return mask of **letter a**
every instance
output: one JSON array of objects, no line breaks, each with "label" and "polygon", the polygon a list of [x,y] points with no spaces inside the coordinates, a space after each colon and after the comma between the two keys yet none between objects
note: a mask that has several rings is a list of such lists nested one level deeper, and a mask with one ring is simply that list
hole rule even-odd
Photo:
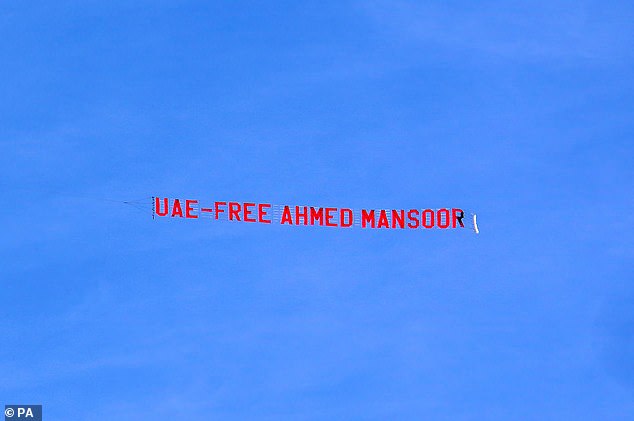
[{"label": "letter a", "polygon": [[178,217],[183,217],[183,213],[179,199],[175,199],[173,206],[172,213],[171,217],[180,216]]},{"label": "letter a", "polygon": [[290,210],[289,206],[285,206],[282,217],[281,222],[281,224],[286,224],[293,225],[293,221]]}]

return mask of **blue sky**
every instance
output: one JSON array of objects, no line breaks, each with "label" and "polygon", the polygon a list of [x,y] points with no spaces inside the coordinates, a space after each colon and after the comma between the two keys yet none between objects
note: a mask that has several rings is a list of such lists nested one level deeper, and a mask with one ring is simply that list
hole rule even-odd
[{"label": "blue sky", "polygon": [[[1,305],[0,310],[0,395],[3,403],[43,403],[45,420],[191,420],[631,420],[634,416],[634,223],[632,193],[634,154],[634,4],[623,1],[464,2],[354,1],[321,2],[65,1],[2,2],[0,8],[0,189],[2,193],[0,252]],[[417,208],[454,206],[477,210],[482,232],[329,230],[152,219],[146,214],[114,202],[153,195],[365,208]]]}]

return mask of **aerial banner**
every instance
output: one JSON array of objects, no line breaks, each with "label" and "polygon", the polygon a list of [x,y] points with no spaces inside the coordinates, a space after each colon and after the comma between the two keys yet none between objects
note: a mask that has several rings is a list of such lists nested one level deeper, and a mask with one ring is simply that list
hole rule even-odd
[{"label": "aerial banner", "polygon": [[162,197],[154,196],[152,200],[152,218],[170,218],[201,219],[242,223],[273,224],[292,226],[316,226],[338,228],[393,229],[459,229],[468,228],[479,234],[476,216],[473,212],[468,216],[462,208],[450,207],[436,209],[424,208],[400,209],[361,209],[299,205],[283,205],[267,203],[228,201],[211,201],[204,203],[198,200]]}]

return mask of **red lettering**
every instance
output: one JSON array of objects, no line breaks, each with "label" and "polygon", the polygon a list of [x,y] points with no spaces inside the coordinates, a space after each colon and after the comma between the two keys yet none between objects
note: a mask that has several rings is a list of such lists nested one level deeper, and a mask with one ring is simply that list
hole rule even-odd
[{"label": "red lettering", "polygon": [[[371,210],[361,209],[361,228],[415,229],[422,227],[428,229],[436,227],[441,229],[465,227],[464,219],[465,215],[461,208],[441,208],[436,210],[432,209],[388,210]],[[214,208],[199,208],[199,200],[161,198],[153,196],[153,207],[154,215],[161,217],[167,216],[196,219],[201,217],[202,212],[215,213],[215,219],[220,219],[221,214],[226,213],[228,221],[242,221],[252,223],[272,223],[270,216],[271,204],[258,204],[250,202],[214,202]],[[355,224],[355,215],[353,210],[349,208],[319,208],[304,206],[294,206],[293,211],[289,205],[284,207],[280,223],[290,225],[314,225],[349,228]]]},{"label": "red lettering", "polygon": [[[346,208],[340,210],[340,225],[343,227],[350,227],[353,225],[354,219],[353,213],[352,209]],[[346,219],[347,216],[347,221]]]},{"label": "red lettering", "polygon": [[254,208],[255,207],[255,203],[244,203],[243,212],[243,218],[245,222],[249,222],[253,223],[258,221],[254,218],[249,217],[253,214],[253,210],[248,209],[250,208]]},{"label": "red lettering", "polygon": [[263,223],[270,224],[271,222],[270,220],[264,219],[267,215],[267,209],[268,209],[272,208],[270,204],[259,204],[258,207],[258,222]]},{"label": "red lettering", "polygon": [[234,218],[238,221],[241,221],[240,216],[239,214],[241,209],[241,205],[239,203],[235,202],[230,202],[229,205],[229,220],[233,222]]},{"label": "red lettering", "polygon": [[223,212],[225,211],[218,206],[226,206],[226,202],[215,202],[214,206],[215,208],[215,219],[218,220],[221,213],[225,213]]},{"label": "red lettering", "polygon": [[405,227],[405,211],[403,210],[398,211],[396,210],[392,210],[392,228],[396,228],[398,224],[398,228],[404,229]]},{"label": "red lettering", "polygon": [[437,224],[439,228],[444,229],[449,227],[450,223],[450,213],[448,209],[444,208],[437,210]]},{"label": "red lettering", "polygon": [[161,205],[160,200],[157,196],[155,199],[155,211],[156,215],[161,216],[165,216],[168,214],[169,210],[169,202],[168,198],[165,198],[161,201],[163,201],[163,210],[161,210]]},{"label": "red lettering", "polygon": [[293,225],[293,222],[291,214],[290,207],[289,206],[285,206],[281,220],[281,224],[286,224]]},{"label": "red lettering", "polygon": [[326,226],[331,227],[335,227],[338,225],[335,223],[331,221],[333,220],[335,215],[332,213],[336,212],[336,208],[326,208],[325,212],[326,216]]},{"label": "red lettering", "polygon": [[381,210],[378,223],[378,228],[390,228],[389,225],[389,221],[387,216],[387,212],[385,210]]},{"label": "red lettering", "polygon": [[[417,209],[413,209],[409,211],[407,215],[410,222],[408,222],[407,226],[412,229],[417,229],[420,225],[419,217],[420,213]],[[412,216],[415,214],[417,216]]]},{"label": "red lettering", "polygon": [[310,224],[315,226],[315,222],[319,222],[319,226],[323,226],[324,222],[324,212],[323,208],[319,208],[317,211],[315,208],[311,207],[311,217]]},{"label": "red lettering", "polygon": [[457,227],[457,221],[461,227],[465,228],[464,227],[463,219],[464,217],[464,212],[462,209],[456,208],[452,208],[452,227],[455,228]]},{"label": "red lettering", "polygon": [[198,200],[186,200],[186,218],[190,218],[197,219],[198,215],[192,213],[193,209],[192,205],[198,204]]},{"label": "red lettering", "polygon": [[422,213],[422,226],[428,229],[434,227],[435,218],[435,214],[433,210],[431,209],[425,209]]},{"label": "red lettering", "polygon": [[[308,225],[308,207],[304,207],[296,206],[295,209],[295,223],[296,225],[300,225],[300,218],[303,219],[303,225]],[[303,212],[300,212],[300,209],[303,209]]]},{"label": "red lettering", "polygon": [[179,199],[175,199],[172,209],[172,213],[171,216],[174,217],[176,216],[183,217],[183,214],[181,205]]},{"label": "red lettering", "polygon": [[367,225],[370,224],[371,228],[375,228],[375,211],[373,210],[368,211],[364,209],[362,209],[362,228],[366,228]]}]

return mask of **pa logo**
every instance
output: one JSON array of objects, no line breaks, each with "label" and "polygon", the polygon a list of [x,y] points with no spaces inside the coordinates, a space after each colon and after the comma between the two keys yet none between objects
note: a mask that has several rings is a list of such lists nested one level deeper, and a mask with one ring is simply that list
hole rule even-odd
[{"label": "pa logo", "polygon": [[42,421],[42,405],[5,405],[5,421],[21,420],[36,421]]}]

